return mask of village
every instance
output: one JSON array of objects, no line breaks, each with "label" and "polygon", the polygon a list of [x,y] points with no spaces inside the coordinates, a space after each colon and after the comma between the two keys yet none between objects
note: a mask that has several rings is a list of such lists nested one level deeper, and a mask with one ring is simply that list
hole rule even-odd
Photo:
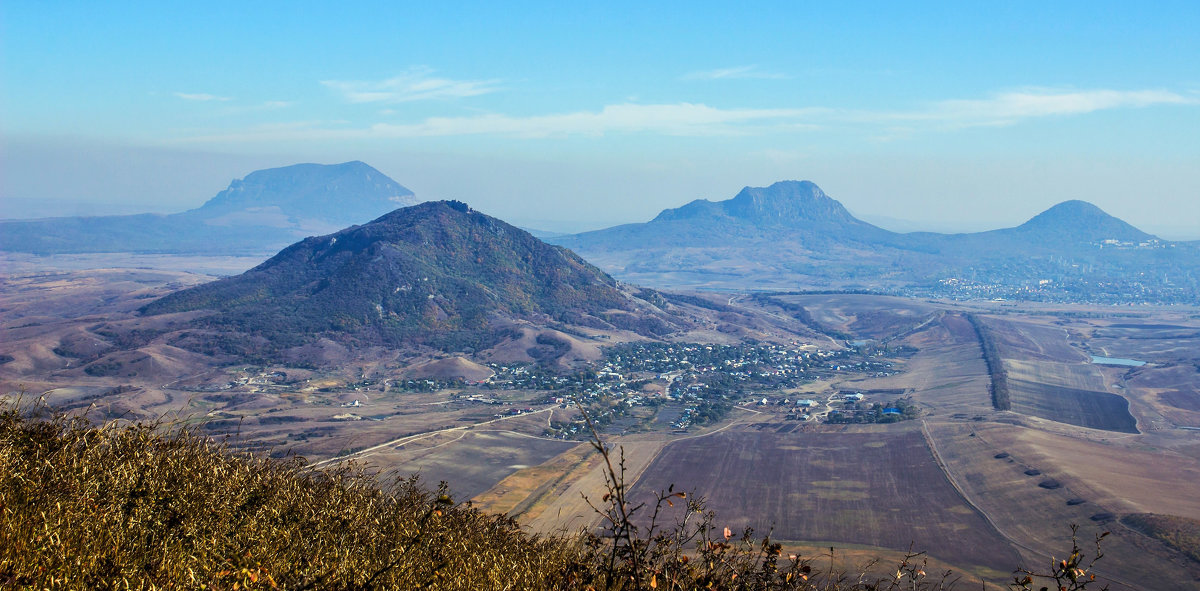
[{"label": "village", "polygon": [[[837,392],[818,400],[784,393],[815,382],[853,375],[882,377],[898,373],[890,357],[904,352],[862,343],[836,350],[820,349],[812,345],[795,342],[785,345],[766,343],[719,345],[669,343],[630,343],[608,348],[604,361],[592,368],[566,377],[534,366],[494,365],[495,376],[476,386],[485,389],[546,391],[544,402],[565,408],[578,404],[598,428],[609,432],[666,429],[684,433],[690,428],[719,422],[736,406],[768,407],[788,420],[842,422],[889,422],[915,416],[915,410],[900,402],[885,404],[865,400],[862,392]],[[551,422],[543,435],[566,439],[587,437],[590,432],[581,413],[568,420]],[[527,412],[533,408],[506,412]],[[487,399],[476,394],[475,401]]]},{"label": "village", "polygon": [[[626,343],[608,347],[602,360],[570,373],[534,363],[487,364],[493,375],[476,381],[459,378],[383,378],[360,375],[350,381],[338,380],[308,370],[244,367],[234,371],[232,379],[205,387],[189,386],[192,390],[240,391],[284,394],[297,391],[319,395],[309,403],[347,407],[352,413],[373,405],[371,397],[386,393],[393,395],[446,394],[446,402],[458,406],[496,407],[486,412],[494,419],[513,417],[550,408],[569,409],[550,420],[542,436],[561,439],[584,439],[591,435],[581,408],[599,431],[616,434],[641,431],[669,431],[680,433],[722,421],[734,408],[748,409],[783,420],[818,423],[885,423],[915,417],[916,409],[903,400],[903,391],[863,391],[840,389],[804,394],[800,391],[849,379],[889,376],[899,372],[896,363],[914,351],[866,341],[848,341],[842,349],[824,349],[803,342],[724,345],[685,343]],[[344,412],[334,418],[359,418]]]}]

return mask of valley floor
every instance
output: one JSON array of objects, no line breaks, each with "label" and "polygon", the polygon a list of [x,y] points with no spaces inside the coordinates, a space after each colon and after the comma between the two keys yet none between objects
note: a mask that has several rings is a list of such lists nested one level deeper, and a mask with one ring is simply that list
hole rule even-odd
[{"label": "valley floor", "polygon": [[[726,298],[726,304],[775,328],[796,325],[793,340],[817,348],[874,348],[896,371],[830,369],[792,389],[746,393],[718,423],[677,428],[682,406],[670,403],[638,407],[601,433],[607,444],[624,453],[625,481],[640,500],[670,486],[702,496],[722,527],[750,527],[810,556],[838,547],[837,562],[882,557],[885,564],[911,548],[928,552],[931,563],[996,586],[1005,584],[1016,566],[1039,567],[1069,547],[1069,525],[1078,523],[1082,540],[1110,530],[1098,570],[1115,588],[1194,589],[1200,582],[1200,564],[1178,549],[1128,525],[1127,516],[1146,513],[1200,521],[1200,310],[1191,307],[1127,308],[951,302],[837,294]],[[606,491],[601,458],[581,437],[549,436],[578,413],[554,389],[488,389],[481,383],[428,380],[428,391],[398,388],[406,368],[398,357],[359,358],[336,371],[288,367],[215,366],[196,354],[151,339],[132,348],[123,372],[98,376],[83,369],[88,347],[113,346],[105,324],[139,322],[134,311],[148,299],[210,278],[189,273],[128,269],[10,273],[0,287],[0,386],[8,395],[44,396],[50,404],[85,411],[100,419],[156,419],[193,423],[213,435],[234,434],[246,448],[276,455],[298,453],[320,467],[353,459],[385,471],[419,472],[427,485],[446,480],[453,495],[487,511],[507,513],[535,532],[573,531],[599,522],[590,506]],[[830,424],[823,422],[850,391],[864,394],[866,403],[907,399],[920,410],[919,418],[890,424]],[[993,409],[988,368],[968,315],[985,324],[995,338],[1011,394],[1011,410]],[[639,399],[669,394],[681,372],[645,376]],[[1142,366],[1100,365],[1092,355],[1145,361]],[[799,420],[798,399],[815,400],[809,420]]]}]

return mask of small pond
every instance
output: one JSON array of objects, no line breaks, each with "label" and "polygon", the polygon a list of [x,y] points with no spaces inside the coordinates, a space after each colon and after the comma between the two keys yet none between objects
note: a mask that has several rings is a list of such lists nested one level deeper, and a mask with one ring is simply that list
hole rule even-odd
[{"label": "small pond", "polygon": [[1092,355],[1091,360],[1092,364],[1125,366],[1134,367],[1139,367],[1145,365],[1146,362],[1132,359],[1120,358],[1116,358],[1097,356]]}]

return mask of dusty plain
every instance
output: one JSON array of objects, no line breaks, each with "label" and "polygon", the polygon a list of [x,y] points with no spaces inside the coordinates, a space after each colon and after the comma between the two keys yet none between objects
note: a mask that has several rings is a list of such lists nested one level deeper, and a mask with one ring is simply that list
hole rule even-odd
[{"label": "dusty plain", "polygon": [[[1200,564],[1161,542],[1122,525],[1121,516],[1145,512],[1200,520],[1200,309],[932,301],[854,294],[759,295],[720,296],[726,310],[682,340],[732,343],[749,336],[831,351],[871,351],[860,358],[889,363],[890,371],[864,370],[848,362],[794,388],[748,392],[717,423],[676,429],[683,406],[669,401],[641,407],[602,430],[613,453],[625,452],[625,482],[642,500],[670,485],[704,497],[721,527],[751,527],[819,560],[830,545],[840,548],[837,560],[892,559],[910,548],[926,551],[933,564],[1001,586],[1016,566],[1043,567],[1069,549],[1069,525],[1078,524],[1082,540],[1110,530],[1098,570],[1118,589],[1194,589],[1200,586]],[[164,336],[180,318],[141,318],[135,310],[151,299],[212,277],[150,268],[41,271],[12,265],[0,280],[0,391],[106,420],[158,420],[187,424],[263,454],[303,456],[318,468],[352,460],[399,477],[416,472],[430,486],[445,480],[455,498],[513,516],[534,531],[552,533],[593,526],[605,485],[602,457],[581,437],[550,436],[550,427],[577,417],[565,399],[570,387],[500,388],[488,386],[503,359],[407,356],[393,351],[347,352],[322,344],[340,363],[319,368],[214,364],[210,357],[173,346]],[[893,424],[841,425],[822,422],[850,391],[882,404],[904,397],[921,410],[918,418]],[[1013,392],[1011,411],[992,408],[987,367],[969,313],[995,334]],[[679,375],[642,375],[641,398],[661,396]],[[778,400],[814,399],[809,421]],[[579,364],[596,354],[581,346]]]}]

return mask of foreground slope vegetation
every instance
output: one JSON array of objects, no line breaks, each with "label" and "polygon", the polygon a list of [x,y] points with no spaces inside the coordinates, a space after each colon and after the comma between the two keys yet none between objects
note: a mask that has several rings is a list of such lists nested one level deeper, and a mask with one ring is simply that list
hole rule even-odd
[{"label": "foreground slope vegetation", "polygon": [[[238,452],[180,427],[110,423],[96,428],[82,419],[48,413],[43,407],[0,402],[0,588],[246,589],[251,588],[322,589],[795,589],[829,591],[948,588],[953,576],[927,576],[920,555],[912,555],[888,577],[814,571],[805,559],[783,555],[779,543],[714,528],[700,501],[666,490],[636,519],[620,472],[601,443],[594,444],[609,461],[609,491],[597,508],[604,526],[600,534],[545,538],[527,534],[512,520],[453,503],[442,491],[428,492],[412,478],[383,483],[377,476],[354,467],[331,471],[307,470],[302,460],[276,461]],[[1081,590],[1091,578],[1075,553],[1051,574],[1079,581]],[[688,520],[657,531],[636,525],[652,512],[656,522],[674,506]],[[1030,589],[1031,577],[1013,586]]]},{"label": "foreground slope vegetation", "polygon": [[0,422],[0,586],[94,588],[130,584],[137,588],[233,588],[249,586],[303,588],[416,588],[432,582],[448,588],[544,587],[561,578],[574,557],[561,542],[522,535],[512,521],[451,504],[447,498],[422,490],[413,480],[398,480],[385,487],[363,471],[305,472],[301,461],[281,462],[240,455],[181,429],[168,434],[148,425],[90,427],[79,419],[26,420],[9,407]]}]

